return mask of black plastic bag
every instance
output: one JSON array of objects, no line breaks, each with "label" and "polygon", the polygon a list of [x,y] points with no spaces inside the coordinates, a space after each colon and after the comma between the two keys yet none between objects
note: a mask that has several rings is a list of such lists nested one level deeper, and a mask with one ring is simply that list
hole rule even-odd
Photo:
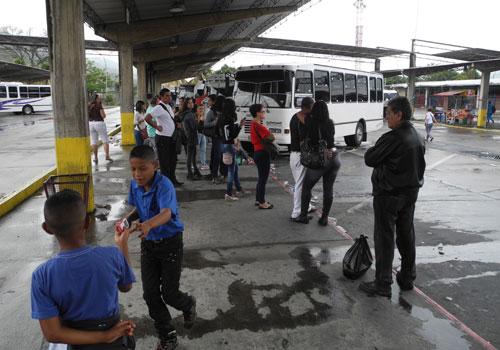
[{"label": "black plastic bag", "polygon": [[370,267],[373,262],[373,258],[367,241],[367,237],[361,234],[360,237],[356,239],[354,244],[352,246],[346,253],[343,260],[343,274],[348,278],[352,279],[356,279],[363,275]]}]

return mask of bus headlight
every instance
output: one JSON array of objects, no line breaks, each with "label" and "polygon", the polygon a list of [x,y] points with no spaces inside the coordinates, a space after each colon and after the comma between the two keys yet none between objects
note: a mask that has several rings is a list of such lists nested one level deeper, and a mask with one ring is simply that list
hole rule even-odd
[{"label": "bus headlight", "polygon": [[282,133],[281,129],[275,128],[271,128],[268,130],[274,134],[280,134]]}]

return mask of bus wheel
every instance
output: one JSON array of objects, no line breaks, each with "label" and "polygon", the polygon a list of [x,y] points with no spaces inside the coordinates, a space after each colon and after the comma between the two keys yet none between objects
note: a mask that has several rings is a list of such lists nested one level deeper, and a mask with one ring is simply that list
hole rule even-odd
[{"label": "bus wheel", "polygon": [[349,146],[358,147],[360,146],[364,136],[365,132],[364,124],[362,122],[358,122],[356,126],[355,133],[354,135],[345,136],[344,139],[347,145]]},{"label": "bus wheel", "polygon": [[25,105],[22,109],[22,113],[25,115],[30,115],[34,112],[33,107],[29,105]]}]

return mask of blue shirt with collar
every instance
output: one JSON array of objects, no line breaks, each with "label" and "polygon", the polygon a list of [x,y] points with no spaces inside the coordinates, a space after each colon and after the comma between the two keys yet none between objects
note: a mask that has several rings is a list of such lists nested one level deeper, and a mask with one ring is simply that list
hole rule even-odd
[{"label": "blue shirt with collar", "polygon": [[156,171],[150,191],[145,191],[144,187],[140,186],[132,179],[130,187],[129,200],[129,204],[135,206],[142,223],[159,214],[162,209],[168,208],[172,211],[171,219],[166,223],[151,230],[145,239],[154,241],[172,237],[176,234],[184,230],[184,225],[179,219],[178,206],[176,198],[176,193],[172,182],[158,171]]}]

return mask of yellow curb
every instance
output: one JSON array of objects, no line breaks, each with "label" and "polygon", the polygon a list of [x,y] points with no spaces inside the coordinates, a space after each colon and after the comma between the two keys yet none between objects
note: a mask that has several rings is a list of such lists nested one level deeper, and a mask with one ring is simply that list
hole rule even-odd
[{"label": "yellow curb", "polygon": [[[11,192],[0,200],[0,217],[1,217],[9,212],[40,189],[42,188],[43,182],[51,176],[57,174],[57,169],[54,165],[54,167],[50,168],[41,174],[27,182],[23,185],[17,189]],[[121,127],[117,127],[108,134],[108,136],[113,136],[121,131]]]},{"label": "yellow curb", "polygon": [[13,191],[4,197],[0,201],[0,217],[4,215],[9,212],[19,204],[39,190],[43,186],[43,182],[52,175],[56,175],[58,169],[54,166],[48,170],[29,181],[19,188]]},{"label": "yellow curb", "polygon": [[[438,127],[439,126],[442,126],[452,128],[462,129],[467,130],[471,130],[489,132],[500,133],[500,130],[472,127],[459,126],[446,124],[444,123],[439,123]],[[413,123],[420,124],[424,125],[426,123],[419,121],[412,121]]]}]

